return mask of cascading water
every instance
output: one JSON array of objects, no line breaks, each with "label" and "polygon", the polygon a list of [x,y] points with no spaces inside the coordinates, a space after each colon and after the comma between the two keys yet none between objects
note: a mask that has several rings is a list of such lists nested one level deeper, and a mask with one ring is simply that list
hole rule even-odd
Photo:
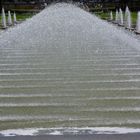
[{"label": "cascading water", "polygon": [[12,24],[12,20],[11,13],[12,12],[8,11],[8,25],[11,26]]},{"label": "cascading water", "polygon": [[6,25],[6,20],[5,11],[3,7],[2,9],[2,27],[4,28],[8,27]]},{"label": "cascading water", "polygon": [[140,128],[140,72],[140,50],[139,52],[140,42],[128,34],[114,26],[97,18],[97,17],[75,6],[68,4],[56,4],[47,8],[37,15],[23,23],[0,34],[0,125],[0,129],[21,128],[31,128],[20,130],[22,129],[0,131],[0,134],[7,135],[21,135],[25,133],[42,134],[93,134],[98,132],[103,133],[117,133],[140,132],[140,129],[136,129],[134,128]]}]

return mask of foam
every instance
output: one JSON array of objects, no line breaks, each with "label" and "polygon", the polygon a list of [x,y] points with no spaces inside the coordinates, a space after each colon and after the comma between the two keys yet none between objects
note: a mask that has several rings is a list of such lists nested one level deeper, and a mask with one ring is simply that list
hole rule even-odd
[{"label": "foam", "polygon": [[77,128],[73,127],[75,128],[34,128],[18,129],[12,129],[4,130],[0,131],[0,135],[8,137],[6,136],[28,136],[45,135],[74,135],[91,134],[89,135],[96,134],[121,134],[136,133],[140,133],[140,129],[138,128],[133,128],[117,127],[89,127],[81,128]]}]

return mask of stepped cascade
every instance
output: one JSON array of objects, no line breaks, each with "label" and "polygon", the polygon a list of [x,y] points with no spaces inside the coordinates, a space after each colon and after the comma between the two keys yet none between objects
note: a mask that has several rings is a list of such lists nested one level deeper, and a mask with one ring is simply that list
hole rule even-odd
[{"label": "stepped cascade", "polygon": [[[105,127],[109,128],[107,132],[112,131],[112,127],[123,128],[140,128],[140,46],[140,42],[129,34],[111,24],[101,20],[97,17],[71,4],[60,3],[50,6],[32,18],[13,28],[10,28],[3,33],[0,33],[0,125],[0,129],[21,128],[38,128],[42,127],[47,128],[65,128],[65,133],[67,128]],[[118,23],[118,13],[116,10],[116,20]],[[78,132],[83,132],[82,130],[78,130]]]}]

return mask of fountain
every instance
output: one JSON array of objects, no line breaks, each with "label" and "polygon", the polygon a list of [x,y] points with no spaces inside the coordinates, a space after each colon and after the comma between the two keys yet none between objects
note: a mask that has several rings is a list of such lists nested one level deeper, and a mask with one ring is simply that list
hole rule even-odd
[{"label": "fountain", "polygon": [[126,27],[131,30],[132,30],[132,21],[131,16],[131,12],[129,10],[128,14],[127,23],[128,26]]},{"label": "fountain", "polygon": [[132,24],[131,13],[128,7],[126,7],[125,16],[124,25],[125,23],[125,28],[131,30],[132,30]]},{"label": "fountain", "polygon": [[121,7],[119,10],[119,24],[117,25],[122,26],[124,25],[123,17],[123,13]]},{"label": "fountain", "polygon": [[125,28],[127,25],[127,21],[129,9],[128,6],[126,6],[124,18],[124,22]]},{"label": "fountain", "polygon": [[138,12],[137,20],[136,31],[135,32],[136,34],[140,34],[140,12]]},{"label": "fountain", "polygon": [[8,26],[11,26],[12,24],[11,12],[9,10],[8,12]]},{"label": "fountain", "polygon": [[[100,19],[94,15],[82,9],[71,4],[58,3],[48,7],[35,16],[19,25],[9,29],[2,33],[0,33],[0,125],[0,129],[4,130],[12,128],[17,130],[8,130],[12,136],[16,131],[16,135],[21,134],[35,132],[36,135],[45,133],[47,130],[48,134],[68,134],[70,132],[77,135],[84,134],[99,133],[115,133],[132,131],[130,127],[131,125],[133,128],[133,132],[140,132],[134,128],[140,128],[140,50],[140,41],[120,28],[119,28]],[[40,127],[44,128],[42,133],[40,131]],[[18,129],[20,126],[24,130]],[[0,137],[2,137],[2,134],[0,130]],[[30,128],[29,130],[25,128]]]},{"label": "fountain", "polygon": [[2,10],[2,28],[5,29],[7,28],[6,21],[5,11],[3,7]]},{"label": "fountain", "polygon": [[127,5],[126,7],[124,17],[124,26],[127,27],[127,21],[129,9]]},{"label": "fountain", "polygon": [[115,23],[118,24],[119,22],[119,13],[117,9],[116,12]]},{"label": "fountain", "polygon": [[111,10],[110,15],[110,21],[113,21],[113,15]]},{"label": "fountain", "polygon": [[17,24],[17,19],[15,11],[13,15],[14,23],[15,24]]}]

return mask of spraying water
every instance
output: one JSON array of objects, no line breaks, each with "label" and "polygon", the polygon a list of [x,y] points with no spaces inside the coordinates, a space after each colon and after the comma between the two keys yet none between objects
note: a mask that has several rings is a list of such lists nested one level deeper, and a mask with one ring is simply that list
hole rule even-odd
[{"label": "spraying water", "polygon": [[113,18],[113,14],[111,10],[110,15],[110,19],[112,22]]},{"label": "spraying water", "polygon": [[123,25],[124,21],[123,20],[123,13],[121,7],[119,10],[119,25]]},{"label": "spraying water", "polygon": [[2,9],[2,27],[4,28],[8,27],[6,25],[6,20],[5,11],[3,7]]},{"label": "spraying water", "polygon": [[[57,4],[47,8],[37,15],[20,25],[8,30],[4,33],[0,35],[0,108],[1,112],[0,117],[0,129],[19,128],[31,128],[31,130],[10,130],[2,133],[6,135],[9,131],[12,135],[16,131],[16,134],[22,132],[22,134],[29,132],[36,132],[43,134],[38,127],[53,128],[42,131],[51,134],[62,134],[71,132],[73,134],[97,133],[98,131],[118,133],[122,132],[139,132],[139,129],[135,130],[127,127],[140,128],[140,77],[139,73],[140,67],[140,54],[139,50],[140,46],[140,42],[134,38],[110,24],[101,20],[95,16],[75,6],[68,4]],[[104,128],[97,128],[102,126]]]},{"label": "spraying water", "polygon": [[17,24],[17,19],[15,11],[13,15],[14,24]]},{"label": "spraying water", "polygon": [[140,12],[138,12],[137,21],[136,31],[139,33],[140,33]]},{"label": "spraying water", "polygon": [[124,18],[124,24],[126,28],[127,26],[127,22],[129,9],[128,6],[126,6]]},{"label": "spraying water", "polygon": [[131,29],[132,24],[131,13],[128,7],[127,6],[125,12],[125,16],[124,23],[126,28]]},{"label": "spraying water", "polygon": [[127,28],[131,29],[132,27],[132,21],[131,16],[131,12],[129,10],[127,20]]},{"label": "spraying water", "polygon": [[117,23],[119,23],[119,14],[118,10],[116,10],[116,14],[115,21]]},{"label": "spraying water", "polygon": [[8,11],[8,25],[11,26],[12,24],[12,20],[11,13],[12,12]]}]

